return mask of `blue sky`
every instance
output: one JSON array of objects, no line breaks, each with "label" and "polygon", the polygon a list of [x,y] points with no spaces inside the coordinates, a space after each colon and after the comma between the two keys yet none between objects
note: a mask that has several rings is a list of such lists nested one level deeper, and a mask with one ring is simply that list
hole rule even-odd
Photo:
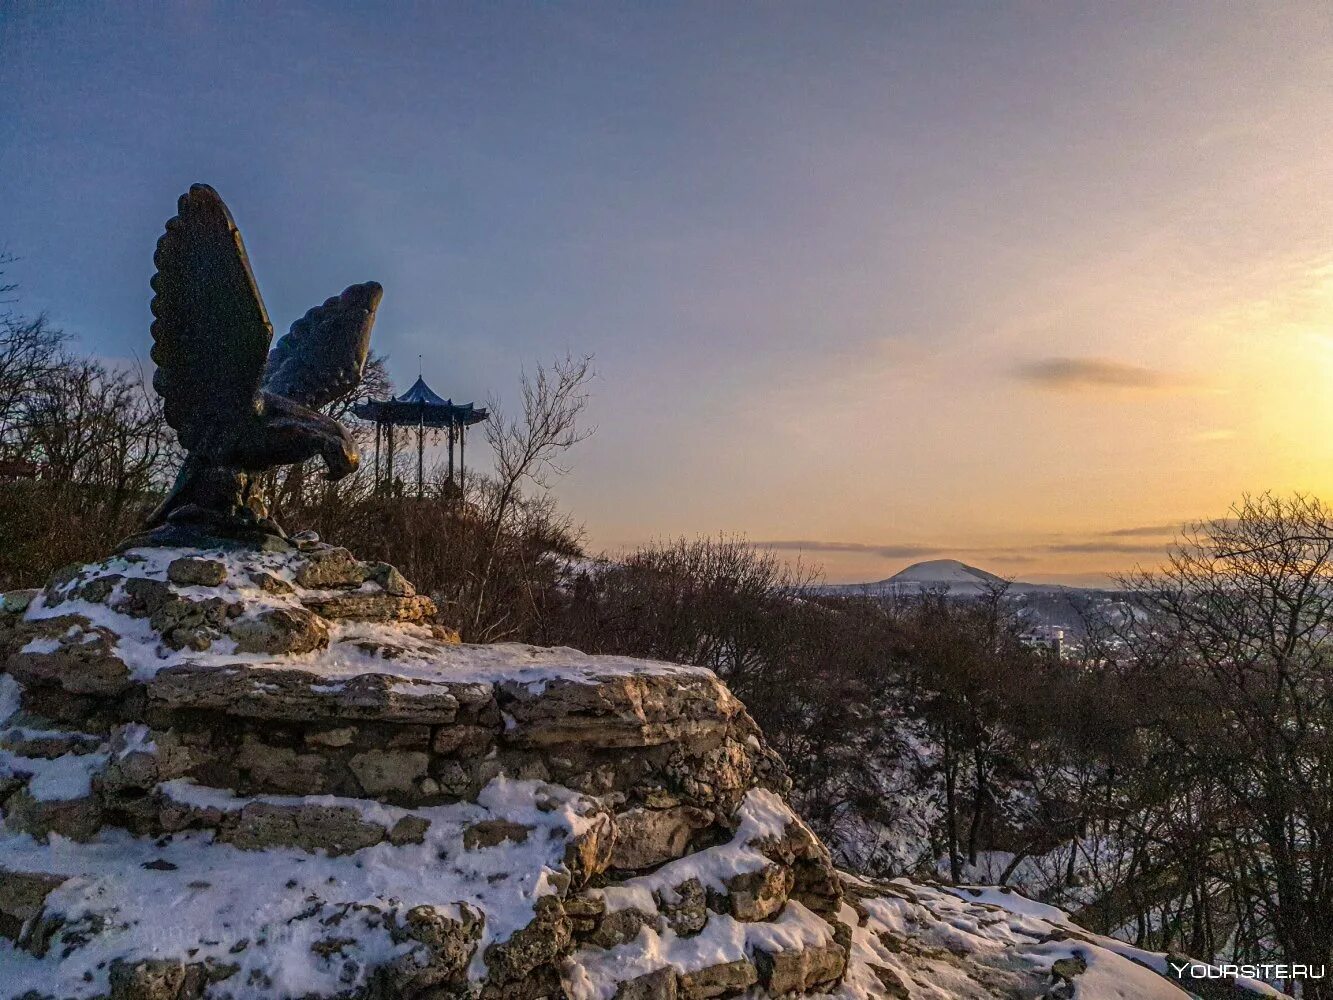
[{"label": "blue sky", "polygon": [[[599,548],[681,533],[741,531],[758,540],[803,541],[834,579],[885,576],[904,562],[894,551],[953,554],[1020,576],[1102,573],[1138,556],[1108,532],[1220,513],[1241,489],[1330,486],[1323,449],[1272,435],[1320,396],[1329,287],[1332,29],[1328,7],[1306,5],[793,4],[79,3],[0,0],[0,243],[16,255],[24,309],[45,309],[90,350],[114,359],[146,355],[152,246],[179,193],[195,180],[211,182],[231,204],[277,327],[350,282],[374,278],[386,286],[375,338],[404,387],[421,364],[436,390],[459,399],[513,398],[519,368],[567,351],[596,355],[595,437],[583,447],[560,494]],[[1256,355],[1256,329],[1295,331]]]}]

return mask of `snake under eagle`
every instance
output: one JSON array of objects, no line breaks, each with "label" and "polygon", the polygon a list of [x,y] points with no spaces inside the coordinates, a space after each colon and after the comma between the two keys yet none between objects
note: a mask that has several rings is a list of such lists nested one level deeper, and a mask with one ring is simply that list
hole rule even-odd
[{"label": "snake under eagle", "polygon": [[383,288],[376,282],[357,284],[308,311],[270,351],[273,331],[236,225],[225,203],[213,188],[198,183],[179,199],[177,215],[168,221],[153,258],[157,269],[152,281],[154,388],[163,399],[166,422],[175,430],[187,455],[172,491],[146,522],[152,528],[165,523],[195,525],[228,533],[240,529],[282,536],[282,529],[268,517],[255,485],[255,474],[273,467],[322,457],[331,481],[354,472],[360,459],[349,430],[317,409],[345,395],[359,385],[368,353],[370,335]]}]

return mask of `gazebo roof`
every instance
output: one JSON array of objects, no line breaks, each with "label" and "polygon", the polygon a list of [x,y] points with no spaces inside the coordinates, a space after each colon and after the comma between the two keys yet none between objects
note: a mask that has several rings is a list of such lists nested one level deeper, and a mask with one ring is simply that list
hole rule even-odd
[{"label": "gazebo roof", "polygon": [[396,398],[396,402],[407,403],[422,403],[434,406],[451,406],[451,401],[443,399],[426,384],[420,375],[413,385],[403,394]]},{"label": "gazebo roof", "polygon": [[454,404],[451,399],[441,398],[419,376],[415,383],[403,394],[395,398],[383,400],[369,399],[353,406],[353,413],[363,419],[376,422],[408,426],[416,425],[437,428],[474,424],[488,419],[488,411],[471,403]]}]

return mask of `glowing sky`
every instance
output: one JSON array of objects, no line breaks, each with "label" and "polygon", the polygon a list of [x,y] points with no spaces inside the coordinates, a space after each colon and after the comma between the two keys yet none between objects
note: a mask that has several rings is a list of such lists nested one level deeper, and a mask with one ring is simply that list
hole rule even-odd
[{"label": "glowing sky", "polygon": [[418,353],[433,387],[458,399],[513,398],[518,368],[566,350],[597,356],[593,436],[558,491],[597,549],[679,534],[738,532],[822,564],[831,580],[880,579],[914,559],[950,555],[1023,579],[1085,579],[1151,559],[1181,519],[1221,514],[1244,490],[1311,490],[1333,500],[1333,8],[1325,4],[392,4],[52,3],[0,0],[0,242],[18,256],[23,309],[41,309],[110,359],[146,354],[151,250],[161,225],[190,181],[208,180],[232,203],[273,318],[280,327],[344,284],[373,277],[386,285],[376,336],[402,386],[415,377]]}]

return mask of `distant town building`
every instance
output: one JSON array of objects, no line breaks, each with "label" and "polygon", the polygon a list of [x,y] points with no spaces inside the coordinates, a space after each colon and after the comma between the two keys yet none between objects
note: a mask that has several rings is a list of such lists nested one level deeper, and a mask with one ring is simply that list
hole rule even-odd
[{"label": "distant town building", "polygon": [[1020,636],[1020,640],[1030,648],[1050,650],[1057,658],[1063,658],[1065,651],[1065,630],[1062,626],[1046,625],[1036,625]]}]

